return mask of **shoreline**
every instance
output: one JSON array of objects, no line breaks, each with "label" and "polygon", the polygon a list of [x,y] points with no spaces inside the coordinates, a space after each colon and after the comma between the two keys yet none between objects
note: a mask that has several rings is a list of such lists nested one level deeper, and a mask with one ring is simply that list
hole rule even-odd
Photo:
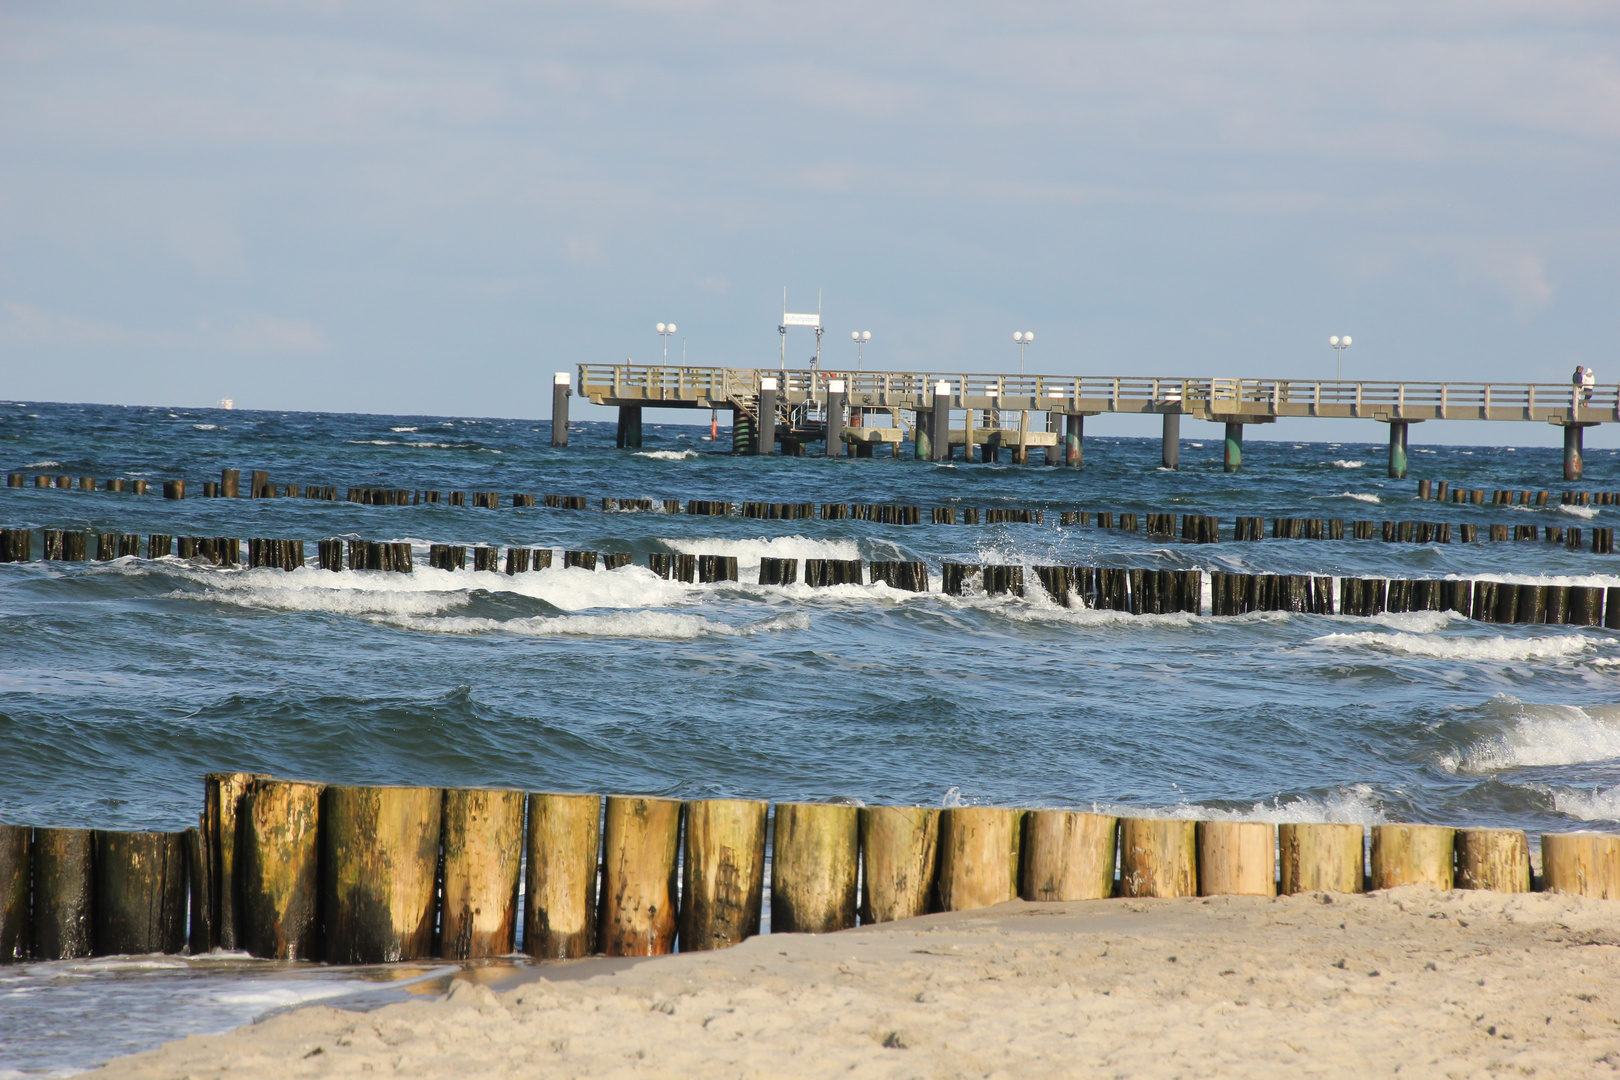
[{"label": "shoreline", "polygon": [[816,935],[766,934],[728,950],[632,960],[598,958],[526,968],[463,969],[446,994],[360,1013],[317,1005],[280,1012],[228,1033],[191,1037],[108,1063],[96,1075],[129,1079],[188,1076],[319,1076],[371,1072],[433,1077],[480,1075],[655,1076],[1035,1076],[1366,1075],[1609,1075],[1620,1068],[1620,940],[1611,903],[1555,894],[1440,892],[1412,886],[1377,893],[1006,904]]}]

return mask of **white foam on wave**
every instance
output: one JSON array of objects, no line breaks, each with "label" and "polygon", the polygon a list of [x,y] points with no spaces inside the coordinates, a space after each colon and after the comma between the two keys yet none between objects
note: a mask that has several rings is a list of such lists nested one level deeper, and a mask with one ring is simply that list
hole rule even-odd
[{"label": "white foam on wave", "polygon": [[[644,567],[625,567],[610,572],[559,567],[513,575],[489,571],[452,571],[418,565],[410,575],[373,571],[334,573],[309,567],[289,572],[277,569],[258,569],[227,573],[201,568],[184,570],[184,574],[210,587],[207,598],[285,611],[322,611],[344,615],[436,615],[467,603],[473,590],[520,595],[544,601],[566,611],[600,608],[638,608],[686,603],[698,596],[701,587],[665,580]],[[195,593],[176,593],[178,597],[195,598]]]},{"label": "white foam on wave", "polygon": [[737,557],[739,567],[748,566],[757,567],[763,557],[807,559],[853,560],[861,557],[860,548],[853,539],[824,540],[795,534],[780,537],[749,539],[695,538],[659,538],[658,542],[679,553]]},{"label": "white foam on wave", "polygon": [[750,623],[735,625],[690,614],[649,610],[592,615],[538,616],[504,620],[464,617],[424,618],[420,617],[380,618],[373,621],[404,628],[443,634],[467,635],[503,633],[529,637],[554,637],[559,636],[677,640],[693,640],[710,637],[740,637],[763,633],[807,630],[810,626],[808,615],[798,612],[777,615]]},{"label": "white foam on wave", "polygon": [[1452,623],[1460,620],[1467,621],[1461,614],[1451,611],[1426,611],[1391,613],[1387,612],[1366,618],[1365,620],[1400,631],[1419,634],[1431,634],[1439,632]]},{"label": "white foam on wave", "polygon": [[1574,765],[1620,759],[1620,707],[1582,707],[1547,704],[1516,704],[1518,716],[1501,732],[1480,739],[1455,754],[1442,756],[1440,766],[1452,773],[1483,774],[1518,768]]},{"label": "white foam on wave", "polygon": [[1375,504],[1381,503],[1381,499],[1378,495],[1369,493],[1361,493],[1345,491],[1336,496],[1342,498],[1346,498],[1357,501]]},{"label": "white foam on wave", "polygon": [[418,431],[418,428],[414,426],[402,426],[398,427],[391,427],[390,431],[397,433],[414,433]]},{"label": "white foam on wave", "polygon": [[193,424],[193,429],[200,431],[208,431],[217,430],[217,425],[213,424]]},{"label": "white foam on wave", "polygon": [[1351,633],[1334,633],[1312,639],[1310,643],[1335,648],[1367,649],[1387,653],[1433,659],[1488,662],[1495,663],[1558,660],[1578,655],[1593,647],[1594,640],[1575,633],[1544,637],[1510,638],[1505,636],[1483,637],[1444,637],[1402,632],[1391,634],[1364,631]]},{"label": "white foam on wave", "polygon": [[1589,792],[1565,791],[1553,790],[1553,808],[1558,812],[1583,821],[1613,822],[1620,821],[1620,787],[1607,789],[1594,789]]},{"label": "white foam on wave", "polygon": [[654,451],[636,452],[632,456],[663,461],[679,461],[696,459],[699,455],[696,450],[658,450]]},{"label": "white foam on wave", "polygon": [[60,467],[60,462],[53,460],[43,460],[30,463],[24,468],[55,468]]},{"label": "white foam on wave", "polygon": [[1590,520],[1598,516],[1599,512],[1598,507],[1573,504],[1560,504],[1558,509],[1563,513]]},{"label": "white foam on wave", "polygon": [[1331,462],[1336,467],[1346,469],[1358,469],[1365,467],[1365,462],[1358,460],[1348,460],[1341,459]]},{"label": "white foam on wave", "polygon": [[1275,824],[1325,822],[1370,825],[1384,822],[1386,818],[1374,790],[1366,784],[1356,784],[1342,788],[1323,798],[1302,797],[1280,798],[1255,803],[1247,809],[1220,808],[1186,801],[1162,807],[1095,803],[1094,811],[1121,816],[1152,816],[1202,820],[1267,822]]}]

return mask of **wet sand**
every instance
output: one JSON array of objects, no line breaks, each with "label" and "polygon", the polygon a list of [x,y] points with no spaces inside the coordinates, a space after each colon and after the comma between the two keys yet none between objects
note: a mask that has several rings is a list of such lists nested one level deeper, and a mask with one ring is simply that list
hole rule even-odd
[{"label": "wet sand", "polygon": [[471,969],[442,996],[360,1012],[317,1006],[297,1009],[229,1033],[189,1038],[109,1064],[99,1075],[127,1078],[407,1075],[415,1077],[1001,1077],[1604,1076],[1620,1074],[1620,904],[1559,896],[1437,893],[1414,887],[1367,895],[1009,904],[819,936],[766,934],[731,950],[630,962],[596,960],[523,969]]}]

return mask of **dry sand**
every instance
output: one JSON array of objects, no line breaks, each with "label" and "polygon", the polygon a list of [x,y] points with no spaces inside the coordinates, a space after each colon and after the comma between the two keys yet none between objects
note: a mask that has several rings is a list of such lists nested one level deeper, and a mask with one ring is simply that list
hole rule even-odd
[{"label": "dry sand", "polygon": [[974,913],[934,916],[825,936],[765,935],[732,950],[627,963],[601,960],[531,968],[500,992],[473,979],[457,979],[447,995],[362,1013],[308,1006],[223,1035],[194,1037],[109,1064],[109,1078],[397,1075],[417,1077],[1098,1077],[1269,1076],[1577,1077],[1620,1073],[1620,905],[1558,896],[1443,893],[1406,888],[1381,894],[1003,905]]}]

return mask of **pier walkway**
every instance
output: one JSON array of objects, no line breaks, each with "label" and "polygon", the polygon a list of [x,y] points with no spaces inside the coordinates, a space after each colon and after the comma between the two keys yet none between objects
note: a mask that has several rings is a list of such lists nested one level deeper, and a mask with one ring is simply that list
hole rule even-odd
[{"label": "pier walkway", "polygon": [[[735,449],[747,453],[774,453],[778,441],[786,454],[802,454],[804,442],[826,440],[829,454],[842,456],[850,445],[865,457],[874,443],[898,445],[909,433],[918,457],[944,461],[956,445],[982,447],[987,457],[1005,446],[1022,462],[1030,448],[1044,448],[1048,464],[1080,465],[1084,417],[1109,413],[1163,415],[1165,462],[1171,468],[1178,464],[1180,417],[1226,424],[1226,469],[1241,467],[1242,426],[1288,418],[1370,419],[1390,424],[1390,476],[1405,477],[1408,426],[1424,421],[1471,420],[1545,423],[1565,428],[1564,477],[1580,479],[1583,428],[1620,420],[1620,384],[1583,389],[1570,384],[1395,382],[1253,379],[1020,375],[878,371],[856,372],[619,364],[580,364],[578,392],[594,404],[620,407],[620,445],[640,445],[640,410],[645,407],[732,410]],[[872,413],[888,412],[889,424],[875,428],[867,421]]]}]

